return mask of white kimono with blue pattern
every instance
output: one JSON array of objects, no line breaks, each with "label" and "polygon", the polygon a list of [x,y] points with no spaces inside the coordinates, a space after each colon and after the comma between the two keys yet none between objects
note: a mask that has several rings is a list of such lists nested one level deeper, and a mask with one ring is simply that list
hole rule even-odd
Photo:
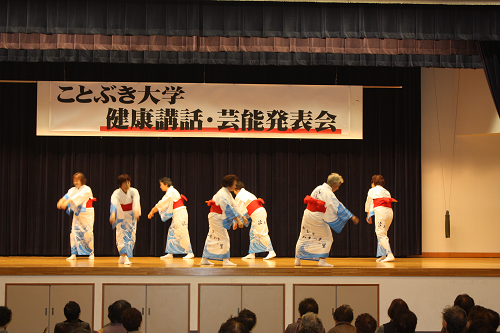
[{"label": "white kimono with blue pattern", "polygon": [[[116,230],[116,242],[119,254],[126,254],[128,258],[133,258],[133,250],[135,245],[136,237],[137,222],[133,213],[137,211],[139,216],[141,215],[140,196],[138,190],[132,187],[130,187],[126,193],[120,188],[114,191],[111,197],[110,215],[115,214],[115,221],[112,228]],[[132,210],[124,211],[123,210],[121,205],[126,205],[132,203]]]},{"label": "white kimono with blue pattern", "polygon": [[189,253],[193,253],[190,241],[188,226],[188,214],[186,206],[183,206],[173,209],[173,203],[181,199],[181,194],[172,186],[169,187],[164,196],[155,206],[157,208],[162,221],[165,222],[172,218],[172,221],[168,233],[165,253],[180,254]]},{"label": "white kimono with blue pattern", "polygon": [[392,208],[382,206],[374,207],[373,200],[383,198],[391,198],[390,192],[380,185],[377,185],[369,190],[365,204],[365,211],[369,213],[369,217],[375,216],[375,230],[378,242],[377,247],[377,257],[385,256],[392,253],[387,233],[393,219],[393,212]]},{"label": "white kimono with blue pattern", "polygon": [[353,215],[335,196],[330,185],[325,183],[315,188],[311,194],[312,198],[325,202],[326,211],[324,213],[319,211],[313,212],[305,209],[302,221],[300,234],[296,246],[296,258],[308,260],[318,260],[329,256],[330,249],[333,242],[333,237],[330,228],[334,230],[336,233],[340,233],[344,226]]},{"label": "white kimono with blue pattern", "polygon": [[256,253],[273,251],[271,240],[269,236],[269,231],[267,223],[267,212],[264,207],[260,207],[253,212],[251,216],[248,215],[247,207],[252,201],[257,200],[256,196],[250,192],[242,188],[235,198],[235,201],[240,211],[244,214],[248,221],[247,226],[251,222],[250,237],[250,244],[248,253]]},{"label": "white kimono with blue pattern", "polygon": [[241,220],[241,215],[237,210],[235,201],[230,192],[226,187],[222,187],[212,198],[217,206],[220,206],[222,210],[222,215],[211,211],[208,216],[209,224],[209,231],[206,240],[202,257],[205,258],[217,260],[230,259],[230,240],[227,230],[230,229],[234,218],[239,217]]},{"label": "white kimono with blue pattern", "polygon": [[67,207],[66,211],[68,215],[73,212],[72,228],[70,236],[71,252],[72,255],[90,255],[94,253],[94,239],[93,235],[94,213],[94,208],[86,208],[87,201],[93,197],[93,196],[90,186],[82,185],[79,189],[75,187],[70,188],[64,198],[72,201]]}]

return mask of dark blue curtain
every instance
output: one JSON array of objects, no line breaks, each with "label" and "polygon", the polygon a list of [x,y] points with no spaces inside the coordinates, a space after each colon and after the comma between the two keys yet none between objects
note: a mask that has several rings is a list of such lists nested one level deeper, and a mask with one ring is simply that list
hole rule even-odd
[{"label": "dark blue curtain", "polygon": [[135,0],[122,1],[108,0],[69,0],[65,1],[35,0],[5,0],[0,3],[0,32],[14,32],[60,34],[146,35],[193,36],[293,37],[306,38],[314,37],[419,39],[442,40],[500,40],[500,6],[473,6],[377,4],[321,3],[238,1],[183,1]]},{"label": "dark blue curtain", "polygon": [[[319,140],[180,138],[44,137],[36,136],[36,84],[0,83],[0,172],[2,176],[2,190],[0,194],[0,255],[69,255],[69,238],[71,218],[56,208],[56,202],[71,186],[71,175],[79,170],[85,174],[97,200],[94,230],[96,256],[117,255],[114,234],[108,222],[110,196],[114,189],[116,176],[125,172],[132,176],[132,185],[140,191],[143,217],[139,220],[135,256],[159,256],[163,254],[169,222],[163,224],[157,216],[149,222],[146,214],[163,195],[158,186],[158,178],[170,175],[176,187],[188,197],[189,227],[194,253],[200,257],[208,230],[208,208],[205,203],[220,187],[220,180],[225,174],[236,173],[246,185],[248,190],[265,199],[272,242],[279,256],[293,257],[304,207],[303,199],[332,172],[339,172],[346,180],[336,195],[361,221],[357,227],[349,223],[340,234],[335,234],[331,256],[376,256],[376,239],[373,226],[364,222],[364,205],[372,174],[382,174],[386,179],[386,187],[399,202],[394,205],[395,217],[389,232],[391,246],[397,256],[421,254],[420,68],[309,66],[146,65],[82,63],[20,63],[0,62],[2,79],[29,80],[251,83],[286,84],[330,84],[403,86],[403,89],[364,89],[364,140]],[[232,257],[247,254],[249,241],[248,228],[230,232]]]},{"label": "dark blue curtain", "polygon": [[500,42],[478,42],[478,48],[480,52],[481,61],[482,61],[484,70],[489,86],[497,111],[500,117]]}]

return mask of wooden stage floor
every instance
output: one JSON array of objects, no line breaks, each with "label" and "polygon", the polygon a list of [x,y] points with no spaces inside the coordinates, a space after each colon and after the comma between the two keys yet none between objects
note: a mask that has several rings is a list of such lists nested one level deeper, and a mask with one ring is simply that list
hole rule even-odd
[{"label": "wooden stage floor", "polygon": [[170,276],[411,276],[496,277],[500,276],[500,258],[396,258],[395,262],[383,263],[376,263],[374,258],[328,258],[327,263],[334,264],[333,268],[318,267],[317,262],[309,261],[302,261],[302,266],[294,266],[294,258],[276,258],[269,260],[258,259],[246,260],[239,258],[230,258],[238,266],[230,267],[223,267],[220,261],[212,261],[216,264],[212,266],[199,266],[200,258],[188,259],[177,258],[162,260],[156,257],[134,257],[130,266],[118,264],[118,257],[97,257],[92,261],[83,256],[74,261],[68,261],[63,257],[32,257],[16,256],[14,257],[0,257],[0,275],[113,275]]}]

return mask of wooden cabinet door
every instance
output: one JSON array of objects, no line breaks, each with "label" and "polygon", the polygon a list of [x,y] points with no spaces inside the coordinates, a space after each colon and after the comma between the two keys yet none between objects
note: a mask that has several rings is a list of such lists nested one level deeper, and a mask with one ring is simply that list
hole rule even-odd
[{"label": "wooden cabinet door", "polygon": [[93,324],[94,304],[94,287],[90,284],[85,285],[50,285],[50,315],[49,328],[48,332],[52,333],[56,324],[59,322],[65,321],[64,310],[65,305],[70,301],[74,301],[79,304],[81,310],[80,319],[90,324],[92,329]]},{"label": "wooden cabinet door", "polygon": [[7,328],[10,333],[42,333],[48,327],[49,319],[49,285],[6,285],[6,306],[11,309],[13,314],[12,319]]},{"label": "wooden cabinet door", "polygon": [[337,288],[337,305],[347,304],[353,307],[354,321],[358,315],[362,313],[369,313],[376,319],[378,324],[379,319],[378,308],[378,285],[339,285]]},{"label": "wooden cabinet door", "polygon": [[108,318],[108,307],[113,303],[118,300],[125,300],[129,302],[131,306],[138,309],[142,313],[143,317],[143,321],[141,325],[143,332],[146,328],[145,316],[146,312],[146,285],[130,285],[108,284],[103,284],[103,295],[102,326],[110,322]]},{"label": "wooden cabinet door", "polygon": [[189,285],[147,285],[147,299],[146,328],[145,333],[176,332],[182,332],[189,333]]},{"label": "wooden cabinet door", "polygon": [[284,318],[284,285],[242,285],[242,307],[252,311],[256,314],[257,320],[257,324],[251,333],[283,332],[285,330],[283,318]]},{"label": "wooden cabinet door", "polygon": [[294,321],[298,320],[299,315],[298,308],[299,304],[303,299],[311,297],[315,299],[319,307],[318,317],[322,320],[324,328],[327,331],[335,325],[333,320],[332,309],[337,308],[337,286],[333,285],[294,285]]},{"label": "wooden cabinet door", "polygon": [[218,332],[220,327],[229,317],[238,315],[238,310],[241,310],[241,285],[207,285],[199,284],[199,316],[198,333],[209,333]]}]

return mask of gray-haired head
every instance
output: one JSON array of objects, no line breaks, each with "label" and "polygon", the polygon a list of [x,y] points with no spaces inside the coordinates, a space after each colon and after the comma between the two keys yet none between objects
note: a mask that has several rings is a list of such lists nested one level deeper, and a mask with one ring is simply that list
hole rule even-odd
[{"label": "gray-haired head", "polygon": [[327,180],[327,184],[333,187],[333,185],[337,186],[343,183],[344,182],[342,176],[336,173],[333,173],[329,175]]},{"label": "gray-haired head", "polygon": [[307,326],[315,326],[323,330],[323,325],[321,320],[318,316],[318,315],[312,312],[308,312],[301,317],[302,318],[301,322],[300,327]]}]

